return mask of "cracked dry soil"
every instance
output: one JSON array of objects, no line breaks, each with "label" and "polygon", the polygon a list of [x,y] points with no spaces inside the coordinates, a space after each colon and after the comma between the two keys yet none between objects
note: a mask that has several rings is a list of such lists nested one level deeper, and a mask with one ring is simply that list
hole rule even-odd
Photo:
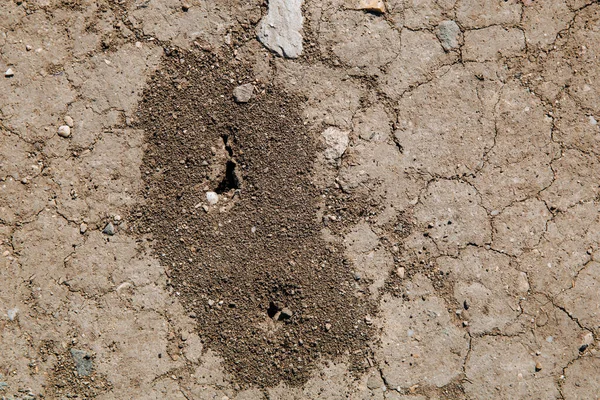
[{"label": "cracked dry soil", "polygon": [[[234,399],[238,400],[319,399],[419,400],[428,399],[596,399],[600,390],[600,228],[600,3],[596,0],[310,0],[286,2],[302,20],[284,53],[267,49],[256,33],[275,2],[228,0],[3,0],[0,9],[0,399]],[[234,102],[234,87],[250,82],[256,87],[248,103]],[[207,202],[206,191],[218,193],[217,204]],[[281,26],[262,25],[271,34]]]}]

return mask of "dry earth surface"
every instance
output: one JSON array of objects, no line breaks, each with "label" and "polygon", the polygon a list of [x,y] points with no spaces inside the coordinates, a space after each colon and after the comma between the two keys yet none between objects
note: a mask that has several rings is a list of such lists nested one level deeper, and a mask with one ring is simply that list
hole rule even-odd
[{"label": "dry earth surface", "polygon": [[591,0],[218,0],[0,0],[0,399],[369,399],[392,400],[451,399],[597,399],[600,392],[600,129],[600,2]]}]

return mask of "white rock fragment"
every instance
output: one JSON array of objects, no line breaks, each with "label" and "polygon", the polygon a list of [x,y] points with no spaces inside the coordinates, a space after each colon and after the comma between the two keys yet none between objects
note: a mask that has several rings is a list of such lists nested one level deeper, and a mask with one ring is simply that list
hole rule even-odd
[{"label": "white rock fragment", "polygon": [[218,194],[212,191],[208,191],[207,193],[206,191],[206,198],[208,202],[210,205],[214,205],[218,203],[219,198]]},{"label": "white rock fragment", "polygon": [[396,271],[397,274],[399,278],[404,279],[405,275],[405,268],[403,267],[398,267]]},{"label": "white rock fragment", "polygon": [[257,27],[257,36],[259,41],[267,48],[281,56],[288,58],[297,58],[302,52],[302,37],[301,32],[303,23],[302,8],[302,0],[269,0],[268,10],[267,15],[262,18]]},{"label": "white rock fragment", "polygon": [[14,307],[16,308],[14,308],[7,310],[7,315],[9,319],[9,320],[14,321],[18,313],[18,308]]},{"label": "white rock fragment", "polygon": [[14,71],[10,68],[8,68],[5,72],[5,74],[4,72],[5,77],[13,77],[14,75]]},{"label": "white rock fragment", "polygon": [[58,135],[64,138],[67,138],[71,136],[71,134],[70,127],[67,125],[63,125],[58,128]]},{"label": "white rock fragment", "polygon": [[247,103],[252,97],[252,96],[254,89],[254,85],[248,83],[236,87],[233,91],[233,95],[236,102],[241,103]]},{"label": "white rock fragment", "polygon": [[459,47],[459,36],[461,32],[459,27],[455,22],[450,20],[446,20],[441,22],[437,27],[436,34],[441,43],[441,44],[445,51],[449,51],[455,49]]},{"label": "white rock fragment", "polygon": [[359,4],[357,8],[357,9],[379,13],[384,13],[386,9],[385,8],[385,4],[383,0],[359,0]]},{"label": "white rock fragment", "polygon": [[74,125],[74,121],[73,118],[67,115],[67,116],[64,117],[64,121],[71,129]]},{"label": "white rock fragment", "polygon": [[334,127],[328,127],[322,134],[324,138],[326,144],[326,148],[324,152],[324,155],[327,160],[332,163],[337,164],[339,160],[346,150],[349,143],[349,131],[343,131],[338,128]]},{"label": "white rock fragment", "polygon": [[593,115],[592,117],[590,114],[589,119],[590,124],[595,125],[599,124],[598,123],[596,119],[595,119]]}]

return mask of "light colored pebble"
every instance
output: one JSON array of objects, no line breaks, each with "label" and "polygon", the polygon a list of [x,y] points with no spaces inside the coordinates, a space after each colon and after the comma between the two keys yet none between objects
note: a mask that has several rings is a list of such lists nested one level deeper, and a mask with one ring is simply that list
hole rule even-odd
[{"label": "light colored pebble", "polygon": [[14,308],[7,310],[7,314],[9,319],[12,321],[14,321],[18,313],[18,308],[14,307],[16,308]]},{"label": "light colored pebble", "polygon": [[383,0],[359,0],[359,3],[357,9],[362,10],[380,13],[384,13],[385,11],[385,4]]},{"label": "light colored pebble", "polygon": [[206,191],[206,198],[208,202],[210,205],[214,205],[218,203],[219,198],[218,194],[212,191],[208,191],[207,193]]},{"label": "light colored pebble", "polygon": [[69,126],[67,125],[63,125],[58,128],[58,135],[64,138],[67,138],[71,136],[71,131]]},{"label": "light colored pebble", "polygon": [[65,116],[64,120],[67,125],[72,128],[74,126],[74,122],[73,118],[69,116]]},{"label": "light colored pebble", "polygon": [[405,275],[405,269],[404,267],[401,267],[397,268],[396,272],[399,278],[404,279]]},{"label": "light colored pebble", "polygon": [[10,68],[8,68],[5,72],[5,77],[13,77],[14,75],[14,71]]}]

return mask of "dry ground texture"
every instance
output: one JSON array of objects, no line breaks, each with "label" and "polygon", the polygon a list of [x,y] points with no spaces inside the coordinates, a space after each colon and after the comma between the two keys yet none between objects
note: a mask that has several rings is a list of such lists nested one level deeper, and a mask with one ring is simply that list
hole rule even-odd
[{"label": "dry ground texture", "polygon": [[[600,2],[591,0],[287,0],[183,0],[0,0],[0,399],[490,399],[597,399],[600,391],[600,124]],[[219,202],[207,201],[208,191],[215,191]]]}]

